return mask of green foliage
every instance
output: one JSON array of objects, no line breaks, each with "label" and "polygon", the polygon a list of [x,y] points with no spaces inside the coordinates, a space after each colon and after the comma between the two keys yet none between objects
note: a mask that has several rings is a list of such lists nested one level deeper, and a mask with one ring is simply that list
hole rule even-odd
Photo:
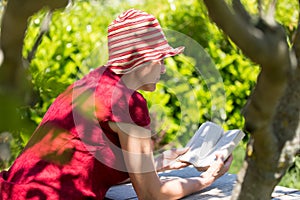
[{"label": "green foliage", "polygon": [[[53,13],[49,31],[44,36],[38,48],[34,58],[30,64],[30,70],[34,87],[38,94],[39,98],[35,108],[31,110],[31,119],[38,123],[45,112],[51,103],[57,96],[62,91],[75,80],[84,76],[92,68],[98,67],[106,57],[107,53],[105,48],[106,44],[106,32],[108,24],[111,22],[114,11],[108,7],[106,8],[97,2],[79,1],[72,6],[63,11],[57,11]],[[28,28],[23,51],[25,58],[31,50],[36,39],[45,14],[48,10],[44,10],[32,17]]]},{"label": "green foliage", "polygon": [[[86,74],[93,68],[97,67],[105,62],[107,56],[106,39],[106,33],[108,25],[119,11],[115,8],[108,6],[104,6],[96,1],[78,1],[64,10],[58,10],[52,13],[52,18],[49,27],[49,31],[44,34],[29,68],[36,97],[37,97],[35,105],[31,107],[20,108],[20,114],[22,118],[30,120],[33,124],[26,129],[21,129],[18,133],[13,133],[14,139],[11,144],[12,152],[11,162],[13,161],[28,141],[34,129],[40,122],[43,116],[56,97],[69,85]],[[27,58],[38,38],[42,24],[48,10],[42,10],[33,16],[29,21],[23,48],[23,57]]]},{"label": "green foliage", "polygon": [[295,188],[300,189],[300,156],[297,156],[293,164],[288,170],[285,176],[284,176],[279,184],[280,185],[282,185],[286,187]]},{"label": "green foliage", "polygon": [[[209,120],[216,120],[223,125],[224,129],[242,128],[244,123],[241,111],[255,84],[259,68],[242,54],[240,50],[209,20],[206,9],[201,1],[193,0],[182,1],[176,0],[165,1],[161,0],[153,1],[146,0],[134,6],[156,16],[163,27],[178,32],[190,40],[186,41],[182,38],[177,39],[168,34],[168,40],[174,45],[184,45],[191,41],[200,47],[196,49],[186,49],[185,54],[172,58],[166,59],[167,73],[163,75],[161,83],[157,85],[157,90],[152,93],[142,92],[148,102],[152,119],[153,137],[155,149],[159,151],[165,148],[184,145],[202,122]],[[78,0],[72,5],[64,10],[54,11],[52,18],[49,31],[43,36],[42,40],[30,65],[30,71],[34,88],[37,94],[37,101],[34,107],[22,109],[24,118],[28,118],[37,125],[52,102],[67,86],[87,73],[92,69],[105,63],[107,58],[106,35],[107,26],[117,15],[132,6],[126,1],[110,1]],[[43,10],[30,18],[22,55],[26,58],[34,45],[38,36],[42,22],[48,10]],[[277,17],[289,33],[296,28],[295,12],[286,12],[288,3],[291,0],[285,0],[279,4]],[[13,160],[28,140],[32,132],[31,130],[22,130],[20,134],[12,143]],[[241,144],[234,152],[235,159],[231,172],[236,173],[240,168],[244,155],[245,144]],[[252,13],[255,13],[257,1],[247,1],[247,9]],[[299,160],[292,172],[291,179],[299,179]]]},{"label": "green foliage", "polygon": [[[186,55],[167,60],[167,74],[155,93],[145,95],[148,100],[154,126],[157,134],[154,138],[158,141],[157,150],[168,144],[174,146],[184,145],[201,123],[207,120],[212,120],[216,102],[212,102],[212,98],[219,89],[217,82],[211,74],[210,65],[220,73],[223,79],[221,81],[226,101],[225,111],[228,117],[222,117],[224,128],[242,127],[243,121],[240,111],[243,106],[250,91],[255,82],[257,71],[251,69],[251,64],[225,36],[210,22],[203,4],[193,0],[183,2],[179,1],[155,1],[155,3],[148,1],[143,5],[136,6],[157,16],[163,27],[176,31],[190,38],[208,53],[207,57],[211,57],[215,63],[204,63],[197,58],[198,54],[191,52]],[[39,97],[36,105],[30,109],[29,116],[31,120],[38,124],[46,111],[57,95],[71,83],[85,74],[92,68],[96,67],[105,62],[107,53],[105,48],[106,42],[106,30],[108,25],[124,8],[113,8],[108,6],[104,7],[94,1],[76,1],[74,5],[63,11],[54,11],[49,31],[43,38],[38,48],[34,59],[30,64],[30,70],[34,87]],[[41,24],[46,12],[44,9],[31,18],[24,45],[24,58],[30,52],[38,35]],[[31,133],[21,133],[25,145]],[[200,65],[196,69],[194,65]]]},{"label": "green foliage", "polygon": [[[107,57],[106,46],[106,30],[108,25],[120,11],[116,8],[102,6],[94,1],[76,1],[74,5],[63,11],[56,11],[53,15],[49,31],[44,37],[30,66],[32,81],[39,98],[37,104],[30,111],[30,119],[38,124],[51,103],[57,96],[63,90],[76,79],[80,78],[91,69],[104,63]],[[212,58],[223,79],[225,87],[227,117],[224,124],[225,128],[242,127],[243,121],[240,111],[255,82],[257,71],[249,68],[251,64],[218,30],[208,19],[205,8],[202,4],[195,0],[191,0],[186,2],[172,1],[165,3],[158,1],[141,5],[147,11],[157,15],[163,27],[175,30],[191,38],[206,50]],[[203,71],[195,69],[192,56],[180,56],[167,62],[169,80],[163,83],[165,88],[160,90],[160,94],[154,93],[148,96],[150,108],[162,94],[168,94],[168,101],[164,101],[159,104],[166,116],[170,117],[168,124],[168,130],[164,130],[164,138],[160,139],[163,145],[173,140],[175,135],[181,138],[180,143],[185,143],[199,124],[212,118],[212,91],[215,85],[208,83],[209,77],[203,77]],[[45,9],[31,18],[24,45],[24,58],[31,51],[39,32],[40,27],[46,12]],[[179,85],[172,81],[176,74],[181,82],[188,83],[187,88],[182,88],[184,84]],[[184,105],[194,105],[196,100],[196,109]],[[161,9],[154,9],[159,4]],[[185,106],[184,110],[181,106]]]},{"label": "green foliage", "polygon": [[[299,9],[295,9],[299,6],[297,0],[282,0],[280,1],[276,1],[276,7],[275,18],[278,23],[281,24],[286,31],[288,38],[289,43],[292,43],[293,38],[293,34],[294,34],[298,25],[298,23]],[[247,11],[254,15],[258,16],[258,1],[256,0],[242,0],[242,3],[247,6],[245,7]],[[262,8],[263,10],[262,15],[266,15],[268,10],[269,7],[270,9],[270,3],[274,3],[274,1],[261,1],[262,3]]]},{"label": "green foliage", "polygon": [[[160,21],[163,27],[177,31],[189,37],[207,52],[209,56],[213,61],[212,66],[207,67],[215,67],[220,74],[222,79],[222,87],[225,92],[224,97],[226,100],[225,113],[228,117],[222,118],[224,128],[228,129],[237,127],[242,128],[244,122],[241,111],[249,95],[255,84],[259,68],[243,55],[237,47],[226,37],[217,28],[209,19],[205,8],[201,2],[193,0],[185,1],[178,1],[174,0],[167,3],[160,1],[152,2],[149,9],[160,6],[162,10],[156,9],[154,12]],[[214,120],[213,104],[212,100],[218,101],[214,96],[216,91],[220,89],[220,85],[216,85],[221,81],[210,80],[213,76],[209,77],[209,72],[204,72],[211,69],[204,69],[207,64],[194,57],[198,56],[194,53],[186,53],[192,58],[185,58],[184,62],[181,55],[175,59],[177,64],[172,67],[169,61],[167,64],[167,69],[179,72],[180,75],[186,77],[186,82],[193,87],[193,91],[196,96],[197,102],[200,106],[198,110],[199,115],[194,115],[193,118],[196,118],[199,124],[207,120]],[[196,59],[189,69],[187,66],[181,67],[182,63],[189,63],[188,59]],[[189,128],[190,132],[186,133],[186,138],[190,137],[194,130]],[[193,98],[188,104],[190,105],[195,104]],[[195,63],[201,67],[195,70]],[[193,50],[200,51],[198,48]]]},{"label": "green foliage", "polygon": [[[200,117],[199,108],[200,106],[197,93],[201,92],[202,89],[206,90],[205,85],[199,84],[202,80],[194,77],[195,69],[191,62],[187,62],[191,58],[181,55],[174,58],[170,58],[166,59],[166,64],[168,69],[165,75],[162,75],[162,80],[155,92],[147,93],[149,92],[143,92],[146,99],[148,99],[151,116],[154,115],[152,122],[154,124],[153,129],[156,135],[155,139],[161,143],[156,143],[156,147],[158,151],[162,146],[167,145],[166,149],[172,146],[176,147],[185,145],[193,133],[198,129]],[[206,104],[203,108],[207,106]],[[157,114],[162,113],[164,114]]]},{"label": "green foliage", "polygon": [[229,173],[236,174],[238,173],[241,168],[245,157],[245,153],[246,145],[245,143],[240,143],[233,152],[233,158],[234,158],[232,162],[232,164],[229,170]]}]

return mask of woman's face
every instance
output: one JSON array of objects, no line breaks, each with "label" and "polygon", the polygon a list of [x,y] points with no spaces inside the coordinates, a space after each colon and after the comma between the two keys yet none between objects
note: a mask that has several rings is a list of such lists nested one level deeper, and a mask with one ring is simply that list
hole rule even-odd
[{"label": "woman's face", "polygon": [[167,71],[166,70],[163,59],[160,61],[155,61],[149,62],[149,64],[138,69],[136,73],[139,84],[138,90],[150,91],[154,91],[156,89],[156,85],[157,83],[160,79],[161,74],[163,74]]}]

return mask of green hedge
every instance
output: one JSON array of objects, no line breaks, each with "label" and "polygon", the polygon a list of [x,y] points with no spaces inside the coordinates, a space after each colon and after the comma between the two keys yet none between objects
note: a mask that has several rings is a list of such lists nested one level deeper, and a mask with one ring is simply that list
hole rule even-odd
[{"label": "green hedge", "polygon": [[[206,9],[200,1],[192,0],[184,1],[174,0],[164,1],[160,0],[154,1],[146,0],[135,6],[156,16],[162,25],[170,35],[167,34],[169,40],[172,45],[185,45],[189,47],[184,55],[166,59],[167,73],[162,76],[162,80],[154,93],[142,92],[148,100],[153,125],[155,146],[157,151],[174,146],[178,147],[184,145],[201,123],[207,120],[212,120],[221,123],[225,129],[242,128],[244,123],[241,111],[255,84],[259,68],[242,54],[238,48],[209,20]],[[34,107],[22,108],[22,114],[37,125],[50,105],[57,96],[61,92],[70,84],[84,75],[94,68],[104,64],[107,58],[106,37],[107,26],[119,13],[133,6],[123,1],[83,1],[76,0],[74,5],[62,11],[54,11],[49,31],[44,35],[34,58],[30,64],[30,71],[34,88],[37,94],[37,102]],[[47,9],[35,14],[30,20],[24,44],[23,54],[25,58],[31,50],[38,36],[40,27]],[[12,143],[13,151],[12,162],[24,146],[32,133],[32,128],[16,134]],[[286,24],[287,30],[291,33],[294,21],[288,21],[293,14],[289,13],[288,18],[286,12],[281,11],[281,16],[277,17]],[[236,153],[238,159],[233,172],[237,172],[243,159],[244,149],[243,143]],[[299,166],[294,168],[293,174],[299,175]],[[248,10],[253,11],[254,5],[250,0]]]}]

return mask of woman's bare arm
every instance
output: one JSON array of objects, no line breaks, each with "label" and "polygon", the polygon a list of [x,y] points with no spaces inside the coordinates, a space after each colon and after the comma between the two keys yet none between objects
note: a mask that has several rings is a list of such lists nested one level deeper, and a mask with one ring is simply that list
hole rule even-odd
[{"label": "woman's bare arm", "polygon": [[216,161],[206,172],[202,173],[199,177],[183,178],[168,180],[160,180],[157,174],[154,161],[151,143],[151,135],[150,131],[141,127],[131,124],[110,122],[109,124],[113,131],[118,133],[125,161],[126,166],[128,170],[131,181],[139,199],[178,199],[195,192],[202,190],[210,185],[219,177],[228,171],[230,165],[232,160],[232,157],[224,164],[221,157],[219,156]]}]

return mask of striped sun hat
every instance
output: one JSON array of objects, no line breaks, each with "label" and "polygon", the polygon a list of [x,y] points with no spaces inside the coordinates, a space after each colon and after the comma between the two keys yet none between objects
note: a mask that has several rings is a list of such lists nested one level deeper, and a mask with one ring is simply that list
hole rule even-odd
[{"label": "striped sun hat", "polygon": [[109,59],[106,66],[110,67],[116,74],[123,74],[128,73],[142,66],[150,61],[158,61],[164,58],[176,55],[183,52],[184,47],[173,48],[169,45],[158,21],[154,16],[139,10],[131,9],[126,11],[115,19],[108,27],[108,41]]}]

